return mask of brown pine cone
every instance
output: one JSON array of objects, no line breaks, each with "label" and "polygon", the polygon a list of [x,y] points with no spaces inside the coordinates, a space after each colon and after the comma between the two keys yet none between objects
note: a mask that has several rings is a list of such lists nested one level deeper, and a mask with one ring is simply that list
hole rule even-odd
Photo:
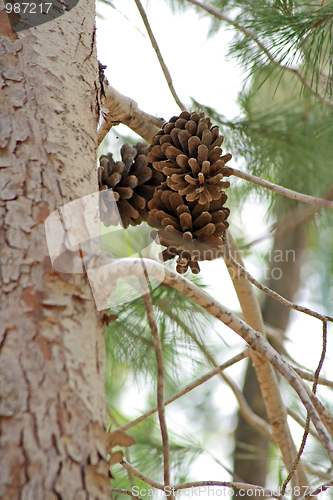
[{"label": "brown pine cone", "polygon": [[231,154],[222,155],[221,145],[224,138],[220,135],[218,126],[212,126],[210,119],[205,117],[203,113],[191,113],[184,111],[177,117],[171,118],[156,135],[148,149],[148,160],[156,170],[164,173],[167,177],[167,183],[170,188],[186,198],[188,202],[196,201],[203,205],[210,202],[219,200],[222,195],[223,189],[229,187],[230,183],[222,181],[223,177],[232,175],[232,169],[224,165],[232,158]]},{"label": "brown pine cone", "polygon": [[197,261],[204,260],[213,260],[220,256],[223,245],[223,234],[229,225],[226,221],[229,214],[229,209],[222,206],[227,198],[223,192],[220,198],[210,203],[200,204],[196,202],[187,202],[184,197],[168,188],[167,184],[163,183],[160,189],[155,191],[153,199],[147,204],[150,210],[147,223],[158,230],[152,233],[152,237],[167,247],[160,256],[165,262],[178,254],[177,265],[177,271],[182,274],[190,267],[194,274],[201,272]]},{"label": "brown pine cone", "polygon": [[[147,156],[147,151],[148,145],[144,143],[139,143],[133,147],[128,144],[124,144],[121,149],[121,154],[122,160],[114,162],[112,153],[100,156],[99,179],[99,190],[107,192],[101,194],[100,212],[101,220],[105,226],[116,225],[119,223],[118,214],[113,200],[115,200],[121,219],[123,227],[126,228],[130,225],[136,226],[148,218],[147,202],[153,198],[156,187],[160,186],[165,178],[164,174],[153,169],[151,165],[148,165]],[[106,190],[112,187],[113,193]]]}]

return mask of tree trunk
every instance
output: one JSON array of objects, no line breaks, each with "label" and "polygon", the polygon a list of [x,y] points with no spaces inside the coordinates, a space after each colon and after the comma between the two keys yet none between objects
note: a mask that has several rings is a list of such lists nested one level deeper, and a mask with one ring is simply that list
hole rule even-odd
[{"label": "tree trunk", "polygon": [[52,268],[46,243],[45,220],[55,210],[68,202],[98,190],[96,170],[98,64],[96,59],[94,22],[95,14],[94,1],[80,3],[63,16],[42,26],[0,39],[0,154],[1,280],[2,289],[0,339],[1,358],[0,373],[1,395],[0,414],[1,438],[0,497],[6,500],[109,499],[109,470],[101,438],[105,424],[104,354],[104,329],[95,305],[86,275],[58,273]]},{"label": "tree trunk", "polygon": [[[299,287],[301,260],[301,253],[304,246],[304,227],[299,226],[295,231],[275,240],[270,265],[270,277],[268,285],[272,289],[289,300],[292,300]],[[251,427],[239,413],[238,422],[235,434],[234,469],[235,475],[240,477],[243,481],[259,485],[265,486],[267,472],[268,442],[267,438]],[[243,388],[243,393],[249,405],[256,414],[267,421],[267,414],[254,368],[250,360],[248,361]],[[291,310],[270,297],[266,296],[262,311],[264,322],[284,332],[288,324]],[[274,267],[282,270],[281,279],[276,279],[279,275],[278,271],[273,271]],[[283,261],[275,261],[274,256],[277,260],[282,255]],[[272,343],[274,348],[278,350],[278,346]],[[239,496],[236,490],[234,495]],[[251,498],[245,495],[244,499]]]}]

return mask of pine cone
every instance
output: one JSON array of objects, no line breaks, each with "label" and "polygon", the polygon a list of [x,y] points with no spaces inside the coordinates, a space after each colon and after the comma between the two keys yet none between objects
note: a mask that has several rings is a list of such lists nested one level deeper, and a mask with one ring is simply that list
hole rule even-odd
[{"label": "pine cone", "polygon": [[161,244],[167,247],[160,256],[164,261],[172,259],[175,255],[179,256],[177,262],[177,271],[182,274],[190,267],[193,273],[198,274],[200,270],[198,260],[212,260],[218,257],[223,245],[223,234],[229,225],[226,221],[230,211],[223,206],[227,198],[223,192],[218,200],[202,204],[186,201],[185,197],[169,189],[166,183],[163,183],[160,189],[155,191],[153,199],[148,204],[150,211],[147,221],[149,225],[159,230],[152,232],[152,237],[159,240]]},{"label": "pine cone", "polygon": [[219,200],[222,195],[223,189],[229,187],[230,183],[222,181],[223,177],[232,175],[232,169],[224,165],[233,157],[229,154],[221,156],[222,152],[221,145],[224,138],[220,135],[218,126],[212,126],[210,119],[205,117],[203,113],[189,113],[185,111],[178,116],[171,118],[156,135],[148,149],[148,160],[156,170],[164,173],[167,177],[167,185],[173,190],[178,192],[181,196],[185,196],[188,202],[196,201],[202,205]]},{"label": "pine cone", "polygon": [[[122,160],[114,162],[112,153],[100,156],[99,179],[99,185],[100,191],[106,191],[101,197],[101,220],[105,226],[116,225],[119,223],[118,214],[113,200],[115,200],[121,219],[123,227],[126,228],[130,225],[136,226],[148,218],[147,202],[152,199],[155,189],[162,183],[165,178],[164,174],[158,172],[149,165],[147,159],[147,151],[148,145],[144,143],[139,143],[133,147],[128,144],[124,144],[121,149],[121,154]],[[107,191],[110,188],[112,188],[113,194]]]}]

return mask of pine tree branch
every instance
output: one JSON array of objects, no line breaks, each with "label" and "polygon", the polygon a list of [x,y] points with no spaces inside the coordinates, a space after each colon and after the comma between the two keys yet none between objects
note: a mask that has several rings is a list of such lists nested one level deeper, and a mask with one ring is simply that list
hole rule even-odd
[{"label": "pine tree branch", "polygon": [[321,471],[313,467],[307,462],[305,465],[305,466],[309,473],[321,479],[326,480],[331,480],[332,476],[332,472],[331,470],[328,472]]},{"label": "pine tree branch", "polygon": [[[333,464],[333,444],[325,427],[330,428],[333,436],[333,419],[327,410],[306,385],[294,370],[289,366],[260,333],[245,323],[220,303],[180,275],[170,270],[159,263],[151,259],[128,258],[117,261],[117,266],[112,267],[112,283],[104,279],[107,272],[107,266],[102,266],[94,269],[94,280],[93,284],[95,300],[99,300],[99,292],[103,298],[108,291],[97,285],[102,282],[104,288],[110,287],[110,294],[114,288],[114,283],[119,278],[127,276],[143,277],[142,260],[149,276],[174,288],[181,292],[234,331],[249,344],[251,348],[259,354],[262,360],[266,359],[288,382],[298,395],[302,403],[308,412],[320,438],[322,445]],[[323,417],[322,423],[318,413]]]},{"label": "pine tree branch", "polygon": [[314,490],[307,494],[302,497],[299,497],[298,500],[303,500],[310,497],[318,495],[320,495],[330,487],[333,485],[333,479],[330,479],[330,480],[316,488]]},{"label": "pine tree branch", "polygon": [[[287,477],[284,481],[282,487],[281,493],[284,494],[287,486],[296,471],[299,462],[304,451],[307,439],[310,429],[310,418],[308,413],[305,424],[305,429],[300,447],[296,458],[293,466]],[[319,375],[323,365],[326,356],[327,344],[327,322],[323,322],[323,340],[322,351],[320,359],[316,370],[314,376],[314,380],[313,384],[312,389],[313,394],[316,394],[316,390],[317,388]]]},{"label": "pine tree branch", "polygon": [[[201,385],[223,371],[227,368],[235,364],[245,358],[249,356],[249,352],[246,348],[246,350],[239,354],[222,364],[218,366],[204,375],[196,379],[166,400],[165,400],[164,404],[165,406],[173,402]],[[124,431],[137,425],[152,415],[159,409],[155,406],[134,420],[118,428]]]},{"label": "pine tree branch", "polygon": [[251,174],[241,171],[237,169],[233,168],[233,174],[237,177],[248,181],[252,183],[263,187],[276,193],[292,199],[298,201],[317,206],[321,208],[329,208],[333,209],[333,202],[323,199],[314,197],[297,192],[269,182]]},{"label": "pine tree branch", "polygon": [[[297,452],[290,431],[287,419],[287,412],[282,399],[278,381],[275,373],[270,363],[256,352],[251,356],[256,373],[267,412],[268,417],[276,443],[281,450],[283,461],[288,471],[291,471]],[[259,303],[255,294],[252,286],[245,276],[239,273],[235,273],[235,269],[239,266],[243,267],[243,262],[236,242],[230,232],[225,232],[225,251],[227,267],[235,288],[243,313],[244,319],[247,324],[265,336],[265,330]],[[300,463],[298,469],[298,485],[303,486],[308,484],[307,476],[303,464]]]},{"label": "pine tree branch", "polygon": [[104,76],[103,84],[105,96],[102,96],[102,114],[103,118],[102,123],[98,131],[98,145],[100,145],[104,138],[113,126],[122,123],[126,125],[148,142],[151,142],[152,139],[165,122],[164,118],[157,118],[139,109],[138,104],[130,98],[123,95],[111,86]]},{"label": "pine tree branch", "polygon": [[145,269],[144,276],[141,280],[141,287],[143,295],[143,300],[145,307],[148,321],[151,332],[156,359],[158,380],[157,381],[157,400],[158,412],[163,448],[164,476],[164,486],[170,486],[170,454],[168,433],[165,413],[164,394],[165,380],[163,354],[162,346],[157,327],[154,315],[152,302],[149,287],[149,278]]},{"label": "pine tree branch", "polygon": [[239,482],[233,482],[211,481],[197,481],[195,482],[190,482],[179,484],[174,486],[175,491],[177,491],[189,488],[198,488],[208,486],[222,486],[230,488],[248,491],[252,492],[251,496],[256,496],[256,490],[259,494],[259,496],[267,497],[271,497],[275,498],[279,500],[287,500],[286,497],[273,490],[267,489],[261,486],[247,483]]},{"label": "pine tree branch", "polygon": [[186,110],[186,108],[179,98],[175,90],[170,73],[164,61],[160,50],[155,37],[152,30],[145,11],[140,1],[141,0],[134,0],[140,13],[142,19],[150,39],[152,46],[155,51],[162,70],[168,85],[171,93],[175,101],[182,111]]},{"label": "pine tree branch", "polygon": [[333,417],[326,407],[322,404],[320,400],[315,396],[307,385],[303,382],[304,386],[303,386],[309,397],[324,425],[327,430],[332,437],[333,437]]},{"label": "pine tree branch", "polygon": [[328,107],[333,108],[333,103],[315,90],[311,86],[303,75],[295,68],[285,66],[274,59],[274,57],[261,41],[249,30],[211,6],[197,0],[186,0],[190,3],[204,10],[218,19],[232,26],[243,34],[249,39],[253,41],[267,57],[271,64],[281,69],[281,70],[289,72],[293,74],[301,81],[305,88],[321,102]]},{"label": "pine tree branch", "polygon": [[[245,270],[235,241],[229,233],[229,236],[234,246],[234,254],[238,259],[238,263],[233,257],[228,250],[228,238],[226,238],[225,252],[226,258],[227,266],[231,265],[240,270],[244,278],[241,282],[241,276],[231,275],[238,295],[239,297],[240,287],[239,285],[240,281],[243,287],[250,287],[250,284],[246,285],[246,280],[254,284],[263,291],[285,305],[299,311],[321,320],[325,325],[327,321],[333,321],[333,318],[325,316],[298,305],[293,304],[263,285],[258,282]],[[333,417],[305,384],[303,386],[316,410],[321,418],[323,424],[333,438]],[[254,306],[250,307],[249,299],[245,298],[244,302],[247,308],[253,309]],[[244,318],[249,323],[245,314],[244,313]],[[307,482],[302,481],[304,487]],[[263,385],[265,382],[265,378],[262,383]],[[274,412],[271,416],[274,417]],[[291,470],[292,465],[289,469]]]},{"label": "pine tree branch", "polygon": [[124,460],[119,464],[121,465],[132,474],[136,477],[138,478],[145,483],[157,489],[165,491],[164,490],[164,485],[155,481],[142,473],[135,468],[130,464]]}]

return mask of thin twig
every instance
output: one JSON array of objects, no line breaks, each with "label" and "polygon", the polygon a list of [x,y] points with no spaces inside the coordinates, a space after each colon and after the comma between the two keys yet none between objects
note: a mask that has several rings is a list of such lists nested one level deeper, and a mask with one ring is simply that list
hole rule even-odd
[{"label": "thin twig", "polygon": [[263,497],[266,496],[276,498],[282,500],[286,498],[278,492],[268,489],[264,488],[261,486],[247,483],[239,482],[231,482],[215,481],[201,481],[182,483],[174,486],[175,491],[177,491],[189,488],[197,488],[209,486],[220,486],[242,490],[248,491],[252,492],[251,496],[255,496],[256,492],[260,493]]},{"label": "thin twig", "polygon": [[235,267],[254,285],[266,294],[275,299],[279,302],[286,306],[290,308],[298,311],[321,320],[322,321],[328,321],[333,322],[333,318],[329,316],[321,314],[302,306],[293,303],[289,301],[280,295],[264,285],[260,283],[242,266],[230,255],[230,252],[228,256],[225,251],[224,254],[225,260]]},{"label": "thin twig", "polygon": [[111,488],[110,491],[112,493],[118,493],[122,494],[127,495],[138,500],[142,500],[139,496],[135,495],[132,491],[124,489],[118,488]]},{"label": "thin twig", "polygon": [[324,321],[323,324],[322,346],[322,350],[321,357],[314,375],[314,381],[312,389],[312,391],[315,395],[318,384],[320,372],[322,368],[326,356],[327,346],[327,322]]},{"label": "thin twig", "polygon": [[240,178],[248,181],[254,184],[259,185],[278,194],[282,195],[289,198],[322,208],[329,208],[333,209],[333,202],[319,198],[314,197],[297,192],[269,182],[251,174],[241,171],[237,169],[233,168],[233,175]]},{"label": "thin twig", "polygon": [[[239,269],[244,276],[252,283],[268,295],[274,298],[286,306],[309,315],[317,318],[324,322],[333,321],[331,317],[322,315],[304,307],[296,305],[288,301],[275,292],[261,284],[256,280],[231,256],[228,250],[225,253],[226,261]],[[333,418],[332,416],[325,407],[315,396],[305,384],[303,387],[307,393],[311,401],[321,418],[324,425],[333,438]],[[228,239],[226,235],[226,242]]]},{"label": "thin twig", "polygon": [[[113,411],[107,405],[107,411],[108,415],[113,423],[119,428],[119,423],[114,415]],[[124,452],[125,459],[129,462],[131,461],[130,458],[129,448],[127,447],[125,447]],[[132,474],[128,471],[127,470],[128,480],[131,487],[135,486],[134,485],[134,482]],[[111,430],[112,422],[108,431],[109,433]]]},{"label": "thin twig", "polygon": [[[220,376],[223,381],[230,387],[234,394],[238,402],[240,412],[245,420],[253,427],[258,430],[261,434],[265,435],[270,441],[275,442],[275,440],[271,432],[271,429],[269,424],[255,413],[248,404],[242,393],[234,382],[222,372],[220,372]],[[213,366],[217,368],[218,364],[213,355],[209,352],[204,343],[200,342],[196,336],[191,330],[187,329],[186,332],[192,339],[203,353],[208,361]]]},{"label": "thin twig", "polygon": [[156,53],[162,70],[172,95],[178,105],[182,111],[187,109],[186,108],[179,98],[175,90],[170,73],[164,61],[160,50],[150,25],[145,11],[140,1],[141,0],[135,0],[135,2],[139,11],[144,24],[150,39],[152,45]]},{"label": "thin twig", "polygon": [[273,56],[270,52],[260,40],[249,30],[211,6],[203,3],[197,0],[187,0],[188,2],[193,4],[209,13],[218,19],[225,22],[244,34],[247,38],[251,39],[255,43],[256,43],[263,53],[265,53],[269,61],[275,66],[285,71],[287,71],[295,75],[303,84],[305,88],[321,102],[329,107],[333,108],[333,103],[315,90],[311,86],[307,81],[303,75],[296,69],[282,64],[276,61]]},{"label": "thin twig", "polygon": [[332,479],[327,482],[321,485],[309,493],[302,497],[299,497],[298,500],[303,500],[311,496],[315,496],[319,494],[322,494],[322,492],[327,490],[327,489],[333,485],[333,479]]},{"label": "thin twig", "polygon": [[165,491],[164,490],[164,485],[155,481],[142,473],[135,468],[130,464],[124,460],[119,464],[121,465],[132,474],[137,477],[142,481],[151,486],[157,489]]},{"label": "thin twig", "polygon": [[[303,435],[301,444],[296,458],[293,466],[282,486],[282,494],[284,494],[287,486],[296,470],[302,454],[304,450],[306,443],[307,437],[309,433],[310,425],[310,417],[308,412],[305,424],[305,430]],[[317,388],[319,375],[325,359],[326,354],[327,342],[327,322],[323,321],[323,338],[322,351],[321,355],[314,377],[314,381],[312,389],[313,394],[316,394],[316,390]]]},{"label": "thin twig", "polygon": [[[299,450],[295,461],[292,469],[285,480],[282,486],[282,494],[284,494],[287,486],[296,470],[299,461],[304,450],[307,438],[310,428],[310,418],[308,413],[307,418],[305,424],[305,430]],[[327,324],[324,320],[323,325],[323,343],[321,357],[318,366],[314,375],[314,381],[312,389],[313,394],[315,394],[317,388],[319,375],[326,355],[327,341]]]},{"label": "thin twig", "polygon": [[249,405],[246,400],[242,392],[235,383],[235,382],[224,374],[221,374],[225,383],[228,385],[233,392],[238,402],[239,406],[239,411],[242,416],[251,426],[255,428],[271,442],[276,443],[275,439],[271,432],[271,426],[263,419],[256,414]]},{"label": "thin twig", "polygon": [[[299,374],[302,379],[310,381],[314,381],[315,375],[311,373],[301,369],[294,366],[291,367]],[[317,380],[318,384],[332,388],[333,388],[333,381],[328,380],[320,376]]]},{"label": "thin twig", "polygon": [[164,476],[164,486],[170,486],[170,454],[168,433],[165,415],[164,394],[165,378],[162,346],[155,320],[152,303],[151,296],[148,288],[148,294],[147,289],[149,286],[149,280],[147,272],[145,272],[145,281],[142,286],[143,299],[152,336],[156,359],[158,380],[157,381],[157,400],[158,412],[163,448]]},{"label": "thin twig", "polygon": [[[310,414],[311,419],[317,431],[323,446],[333,464],[333,445],[328,432],[333,431],[333,418],[298,375],[282,358],[260,333],[245,323],[229,310],[194,284],[152,259],[126,258],[117,262],[117,266],[112,271],[112,284],[109,290],[113,290],[114,283],[117,279],[127,276],[133,276],[142,277],[143,273],[142,267],[143,261],[150,277],[152,277],[161,283],[166,283],[184,294],[237,333],[242,338],[260,355],[268,361],[288,382],[298,395],[303,405]],[[90,273],[89,278],[94,291],[96,301],[100,300],[99,294],[105,295],[108,291],[108,283],[105,279],[105,266],[101,268],[94,268],[94,274]],[[102,283],[105,289],[101,290],[100,283]],[[323,423],[319,417],[318,413],[323,417]]]},{"label": "thin twig", "polygon": [[141,110],[136,102],[130,98],[123,95],[111,86],[105,77],[103,82],[105,94],[102,98],[102,113],[103,119],[100,127],[98,131],[98,144],[99,146],[107,134],[112,127],[121,123],[125,124],[149,143],[166,121],[162,118],[157,118]]},{"label": "thin twig", "polygon": [[[250,425],[259,431],[263,435],[272,442],[276,442],[271,432],[270,425],[263,419],[256,414],[248,404],[245,398],[240,390],[237,386],[231,379],[221,372],[220,376],[224,382],[228,385],[233,392],[236,398],[239,405],[239,409],[241,414],[246,421]],[[207,350],[204,345],[198,342],[198,345],[204,353],[206,357],[213,366],[217,366],[216,360]]]},{"label": "thin twig", "polygon": [[[305,428],[306,426],[306,420],[305,420],[295,411],[291,408],[287,407],[287,411],[288,415],[294,419],[301,427]],[[309,427],[309,432],[316,440],[320,442],[320,439],[317,433],[310,428]]]},{"label": "thin twig", "polygon": [[[262,486],[246,483],[241,482],[205,481],[199,481],[195,482],[182,483],[168,488],[173,492],[190,488],[196,488],[204,486],[222,486],[230,488],[241,489],[254,492],[259,490],[265,496],[276,498],[279,500],[286,500],[286,498],[282,495],[277,492],[264,488]],[[164,485],[155,481],[152,479],[146,476],[135,468],[130,464],[124,461],[120,463],[125,469],[130,470],[131,473],[147,484],[157,489],[164,491]]]},{"label": "thin twig", "polygon": [[[298,207],[290,211],[282,220],[277,223],[273,224],[264,235],[253,240],[245,244],[240,247],[242,249],[247,249],[260,242],[264,240],[273,236],[277,237],[281,237],[293,230],[299,225],[306,222],[312,218],[315,214],[321,210],[321,207],[312,205],[310,206],[306,206]],[[333,186],[329,186],[331,187],[325,191],[321,197],[321,199],[327,200],[331,201],[333,197]]]},{"label": "thin twig", "polygon": [[312,466],[307,462],[305,464],[306,469],[313,475],[324,480],[331,480],[332,476],[332,470],[326,471],[321,471]]},{"label": "thin twig", "polygon": [[[281,451],[283,461],[286,467],[287,471],[291,470],[297,451],[289,428],[286,408],[282,398],[279,383],[275,372],[268,360],[264,360],[257,352],[253,352],[252,357],[253,365],[257,376],[273,435],[277,445]],[[246,323],[253,328],[261,333],[265,337],[265,330],[260,307],[254,288],[244,275],[236,274],[232,265],[226,264],[240,303]],[[243,268],[244,266],[236,241],[230,232],[226,232],[224,249],[227,255],[231,255]],[[300,462],[298,470],[298,485],[308,485],[308,480],[304,466]]]},{"label": "thin twig", "polygon": [[[210,371],[204,375],[196,379],[192,382],[166,400],[165,399],[164,406],[168,405],[207,381],[227,368],[235,364],[241,360],[249,356],[249,352],[247,348],[246,350],[235,356],[226,362],[222,364]],[[159,409],[157,405],[146,412],[136,419],[118,428],[125,431],[137,425],[152,415]]]}]

